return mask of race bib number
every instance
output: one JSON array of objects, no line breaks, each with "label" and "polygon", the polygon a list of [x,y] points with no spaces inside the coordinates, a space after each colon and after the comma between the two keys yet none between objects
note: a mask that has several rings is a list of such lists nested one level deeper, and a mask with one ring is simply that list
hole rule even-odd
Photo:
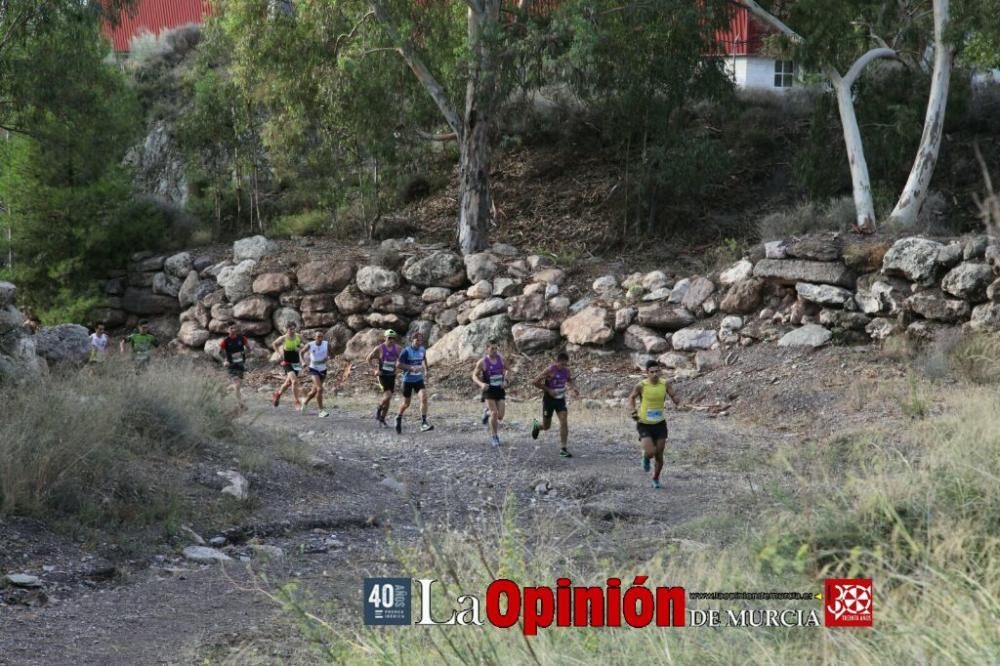
[{"label": "race bib number", "polygon": [[317,362],[313,364],[312,363],[311,368],[316,370],[322,372],[326,371],[326,363],[324,362]]},{"label": "race bib number", "polygon": [[566,396],[566,391],[563,387],[559,389],[554,389],[553,392],[555,398],[558,399],[562,399]]},{"label": "race bib number", "polygon": [[503,387],[504,379],[502,375],[494,375],[490,377],[489,385],[493,387]]},{"label": "race bib number", "polygon": [[396,366],[394,362],[383,362],[381,367],[383,373],[388,374],[394,374],[395,372]]},{"label": "race bib number", "polygon": [[650,421],[657,421],[663,418],[663,409],[646,409],[646,419]]},{"label": "race bib number", "polygon": [[290,367],[294,372],[300,372],[301,370],[301,365],[296,363],[292,363]]},{"label": "race bib number", "polygon": [[245,355],[243,352],[239,352],[232,355],[232,363],[237,364],[243,364],[245,361]]}]

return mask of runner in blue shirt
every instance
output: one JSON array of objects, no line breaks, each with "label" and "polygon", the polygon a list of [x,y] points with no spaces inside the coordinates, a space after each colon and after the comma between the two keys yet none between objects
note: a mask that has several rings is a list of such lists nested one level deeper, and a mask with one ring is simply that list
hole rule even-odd
[{"label": "runner in blue shirt", "polygon": [[397,362],[397,368],[403,372],[403,401],[395,421],[395,428],[397,433],[402,433],[402,419],[411,402],[411,397],[415,392],[420,399],[421,417],[421,431],[431,431],[434,427],[427,422],[428,397],[425,385],[428,375],[429,366],[426,359],[426,350],[423,345],[422,334],[415,331],[411,336],[409,345],[402,350]]}]

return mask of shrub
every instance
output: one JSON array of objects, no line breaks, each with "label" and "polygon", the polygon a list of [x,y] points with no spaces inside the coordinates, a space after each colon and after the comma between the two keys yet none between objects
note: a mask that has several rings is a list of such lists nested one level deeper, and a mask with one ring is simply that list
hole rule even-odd
[{"label": "shrub", "polygon": [[330,227],[330,217],[328,213],[322,211],[310,210],[298,214],[286,215],[278,219],[272,231],[272,235],[280,237],[305,236],[312,236],[321,234]]},{"label": "shrub", "polygon": [[136,375],[131,367],[112,358],[94,372],[84,371],[71,376],[43,378],[17,388],[0,388],[0,422],[4,423],[0,446],[0,515],[17,513],[49,518],[73,518],[85,524],[144,522],[157,519],[157,512],[145,509],[145,505],[176,508],[182,504],[156,467],[156,463],[188,455],[205,447],[213,439],[234,434],[217,381],[176,365],[157,364],[152,370]]},{"label": "shrub", "polygon": [[774,240],[823,231],[844,231],[857,220],[853,200],[849,197],[831,198],[825,205],[810,201],[803,202],[787,209],[769,214],[758,222],[758,234],[762,240]]},{"label": "shrub", "polygon": [[991,384],[1000,382],[1000,338],[997,334],[979,333],[965,336],[950,351],[949,358],[951,367],[957,372],[959,376],[975,384]]}]

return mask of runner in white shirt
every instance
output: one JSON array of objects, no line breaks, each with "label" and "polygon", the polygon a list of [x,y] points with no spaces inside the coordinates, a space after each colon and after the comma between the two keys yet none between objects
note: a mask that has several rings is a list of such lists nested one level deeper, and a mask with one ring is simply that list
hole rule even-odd
[{"label": "runner in white shirt", "polygon": [[324,410],[323,399],[323,383],[326,377],[329,354],[329,343],[324,338],[324,333],[316,330],[313,340],[306,345],[303,350],[303,355],[308,361],[308,371],[313,383],[313,387],[305,398],[302,407],[302,413],[305,413],[307,405],[315,396],[319,408],[318,417],[323,418],[328,417],[329,413]]},{"label": "runner in white shirt", "polygon": [[90,362],[102,362],[106,359],[109,342],[109,338],[105,331],[104,325],[98,324],[94,333],[90,335]]}]

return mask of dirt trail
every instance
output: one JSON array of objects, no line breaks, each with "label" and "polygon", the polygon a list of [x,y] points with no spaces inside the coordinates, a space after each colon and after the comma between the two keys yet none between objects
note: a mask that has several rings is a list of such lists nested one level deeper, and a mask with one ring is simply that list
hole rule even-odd
[{"label": "dirt trail", "polygon": [[[419,433],[417,416],[408,416],[402,436],[375,423],[368,402],[338,398],[329,419],[298,415],[287,405],[275,410],[255,396],[246,422],[282,433],[276,441],[300,440],[308,457],[291,466],[295,473],[274,474],[275,466],[251,477],[258,500],[248,523],[265,534],[259,542],[283,548],[285,558],[266,567],[269,586],[296,579],[313,594],[337,602],[345,618],[355,617],[362,577],[375,571],[396,571],[386,543],[387,528],[400,541],[416,538],[418,523],[488,531],[494,529],[506,494],[512,493],[521,521],[542,514],[566,523],[568,532],[581,520],[587,523],[595,549],[616,550],[627,537],[633,557],[649,556],[674,536],[710,538],[713,523],[738,520],[756,495],[746,462],[787,439],[727,418],[712,418],[700,413],[673,414],[663,490],[653,491],[641,470],[633,424],[617,409],[576,409],[571,412],[571,459],[560,458],[555,430],[532,442],[528,433],[537,403],[511,403],[500,450],[490,448],[478,401],[432,403],[433,432]],[[222,566],[193,564],[175,556],[155,559],[115,583],[97,583],[38,607],[0,606],[0,664],[192,664],[207,655],[226,655],[229,647],[283,633],[284,621],[276,605],[256,590],[247,564],[237,561]],[[275,639],[274,661],[294,660]],[[548,493],[535,489],[548,481]]]}]

